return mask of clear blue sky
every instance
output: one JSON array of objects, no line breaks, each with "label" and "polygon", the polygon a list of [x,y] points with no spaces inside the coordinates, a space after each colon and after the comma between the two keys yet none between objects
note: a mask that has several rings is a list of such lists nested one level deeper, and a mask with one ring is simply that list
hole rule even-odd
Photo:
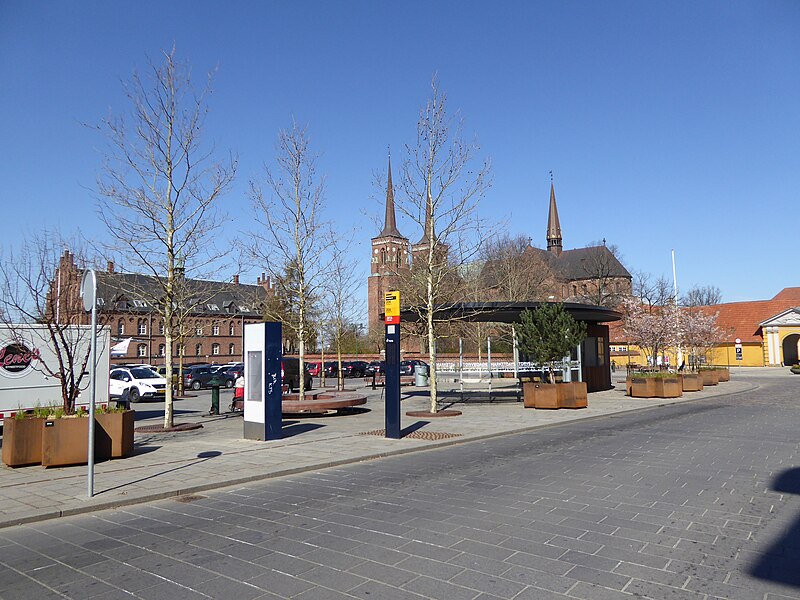
[{"label": "clear blue sky", "polygon": [[[368,240],[378,232],[362,213],[383,214],[371,177],[385,167],[388,144],[397,150],[414,139],[418,108],[427,97],[431,75],[437,71],[452,108],[462,109],[468,134],[474,134],[493,163],[494,184],[484,202],[484,213],[510,218],[509,233],[529,235],[541,247],[545,242],[550,170],[554,171],[565,248],[579,247],[602,238],[620,246],[627,268],[671,277],[671,249],[675,248],[681,290],[696,284],[720,286],[725,301],[768,299],[785,287],[799,285],[800,101],[800,1],[429,2],[154,2],[0,1],[0,191],[7,215],[0,223],[4,245],[18,243],[22,230],[57,226],[66,232],[78,227],[98,240],[104,235],[95,213],[94,182],[101,160],[98,135],[81,125],[125,109],[119,82],[173,44],[199,75],[218,66],[207,131],[219,150],[239,153],[239,177],[224,202],[234,219],[228,235],[248,227],[248,183],[273,156],[276,132],[294,119],[307,124],[327,179],[327,200],[332,218],[344,224],[361,221],[358,264],[368,272]],[[420,233],[401,221],[399,229],[413,241]]]}]

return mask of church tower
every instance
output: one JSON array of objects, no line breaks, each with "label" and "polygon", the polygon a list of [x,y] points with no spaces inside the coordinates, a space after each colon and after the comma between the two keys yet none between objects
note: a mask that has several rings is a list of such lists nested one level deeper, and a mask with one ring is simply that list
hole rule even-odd
[{"label": "church tower", "polygon": [[383,327],[380,315],[384,309],[384,297],[385,293],[398,287],[401,273],[409,271],[409,240],[401,235],[396,225],[396,221],[391,166],[391,160],[389,156],[389,162],[386,197],[385,223],[381,232],[371,240],[371,266],[368,284],[368,324],[370,333],[381,332]]},{"label": "church tower", "polygon": [[551,178],[551,184],[549,210],[547,233],[547,250],[559,257],[562,250],[562,236],[556,203],[553,183]]}]

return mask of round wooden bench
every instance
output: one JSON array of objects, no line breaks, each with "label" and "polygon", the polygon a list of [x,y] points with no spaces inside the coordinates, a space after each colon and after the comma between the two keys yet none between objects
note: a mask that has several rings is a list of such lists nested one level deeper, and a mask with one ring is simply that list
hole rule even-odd
[{"label": "round wooden bench", "polygon": [[282,414],[292,414],[323,413],[334,410],[338,411],[342,409],[366,404],[366,396],[353,392],[308,391],[305,395],[305,400],[299,401],[299,393],[284,394],[282,401]]}]

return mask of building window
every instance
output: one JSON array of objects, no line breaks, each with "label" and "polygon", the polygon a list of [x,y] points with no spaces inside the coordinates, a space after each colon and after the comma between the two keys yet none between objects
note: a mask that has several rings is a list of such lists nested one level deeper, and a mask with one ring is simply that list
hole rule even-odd
[{"label": "building window", "polygon": [[220,353],[220,346],[218,343],[214,343],[213,345],[212,343],[212,355],[219,355]]},{"label": "building window", "polygon": [[164,335],[165,326],[163,321],[160,321],[159,324],[159,333],[160,335]]},{"label": "building window", "polygon": [[159,351],[159,356],[164,357],[165,355],[165,344],[161,344],[160,343],[158,353]]},{"label": "building window", "polygon": [[145,344],[139,344],[137,347],[137,356],[140,357],[146,357],[147,355],[147,345]]},{"label": "building window", "polygon": [[212,328],[212,335],[217,336],[220,334],[220,329],[219,325],[213,325]]},{"label": "building window", "polygon": [[198,323],[197,323],[195,327],[195,335],[200,336],[204,335],[203,334],[203,328],[202,324]]},{"label": "building window", "polygon": [[385,249],[381,249],[380,253],[381,255],[381,264],[386,264],[386,251]]},{"label": "building window", "polygon": [[202,356],[202,344],[196,344],[195,349],[195,356]]},{"label": "building window", "polygon": [[147,324],[145,320],[141,318],[138,322],[138,335],[146,335],[147,333]]},{"label": "building window", "polygon": [[233,355],[235,354],[235,344],[231,343],[230,345],[229,343],[229,350],[228,354],[232,356]]},{"label": "building window", "polygon": [[573,285],[573,296],[577,296],[577,285]]},{"label": "building window", "polygon": [[124,325],[124,321],[125,320],[121,319],[118,321],[117,328],[117,334],[120,335],[124,335],[125,331]]},{"label": "building window", "polygon": [[230,322],[229,325],[229,334],[230,336],[234,336],[235,334],[235,324],[234,322]]}]

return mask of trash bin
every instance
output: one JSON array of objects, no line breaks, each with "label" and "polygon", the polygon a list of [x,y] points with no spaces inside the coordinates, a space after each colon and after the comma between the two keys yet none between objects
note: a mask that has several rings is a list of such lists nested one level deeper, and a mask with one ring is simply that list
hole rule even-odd
[{"label": "trash bin", "polygon": [[224,381],[215,377],[209,381],[209,385],[211,388],[211,408],[209,414],[215,415],[219,415],[219,404],[220,386],[224,384]]},{"label": "trash bin", "polygon": [[423,387],[429,385],[428,376],[428,369],[427,365],[415,365],[414,374],[415,372],[415,386],[419,387]]}]

